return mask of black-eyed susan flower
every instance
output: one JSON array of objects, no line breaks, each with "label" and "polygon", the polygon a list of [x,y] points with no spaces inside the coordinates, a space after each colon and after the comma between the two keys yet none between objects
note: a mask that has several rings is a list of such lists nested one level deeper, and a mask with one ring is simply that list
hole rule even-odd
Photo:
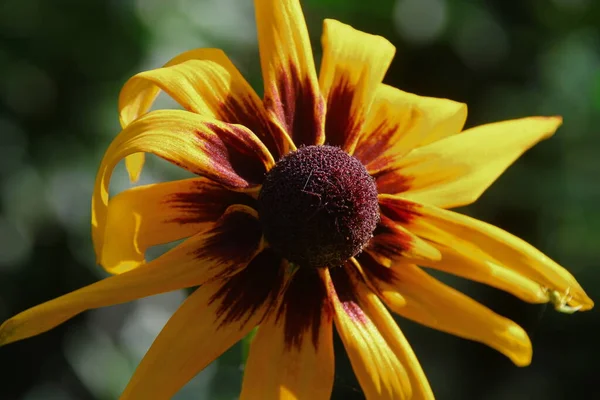
[{"label": "black-eyed susan flower", "polygon": [[[532,304],[551,301],[559,311],[589,310],[593,304],[571,274],[530,245],[496,227],[446,209],[471,203],[523,152],[538,141],[551,136],[561,123],[560,117],[534,117],[489,124],[462,131],[467,112],[464,104],[406,93],[381,82],[396,50],[386,39],[364,33],[333,20],[324,21],[322,64],[317,78],[306,27],[298,1],[255,0],[265,96],[262,101],[220,50],[200,49],[181,54],[161,68],[136,75],[124,85],[119,104],[123,130],[108,148],[98,173],[92,206],[93,239],[99,263],[114,276],[23,312],[4,323],[0,329],[0,343],[5,344],[41,333],[86,310],[177,289],[199,286],[172,316],[138,367],[123,394],[122,399],[167,399],[223,352],[259,325],[250,349],[242,387],[241,399],[326,399],[331,394],[334,372],[332,332],[334,326],[342,339],[360,385],[368,399],[430,399],[434,397],[416,357],[386,308],[419,323],[492,346],[521,367],[530,363],[532,352],[530,340],[521,327],[430,276],[418,265],[447,272],[500,288]],[[123,157],[134,180],[140,173],[146,151],[199,175],[190,179],[133,188],[109,199],[108,190],[112,170]],[[168,93],[186,109],[148,111],[160,89]],[[189,238],[159,258],[146,263],[143,256],[147,247]]]}]

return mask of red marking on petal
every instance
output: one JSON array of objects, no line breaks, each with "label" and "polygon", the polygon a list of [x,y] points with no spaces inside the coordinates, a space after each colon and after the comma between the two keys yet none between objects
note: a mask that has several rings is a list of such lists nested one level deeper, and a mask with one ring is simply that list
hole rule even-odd
[{"label": "red marking on petal", "polygon": [[395,135],[397,130],[400,128],[400,124],[390,124],[389,121],[383,120],[375,129],[372,133],[369,134],[369,138],[365,142],[361,142],[357,147],[353,155],[361,161],[365,166],[375,160],[386,151],[391,144],[391,138]]},{"label": "red marking on petal", "polygon": [[[386,267],[377,262],[369,253],[363,251],[357,258],[357,260],[366,274],[371,277],[384,282],[391,283],[396,279],[394,272],[391,268]],[[375,284],[378,282],[374,282]]]},{"label": "red marking on petal", "polygon": [[[386,170],[379,172],[371,174],[375,179],[378,191],[381,194],[398,194],[409,190],[414,179],[413,177],[403,175],[397,170]],[[368,167],[368,171],[378,170],[379,166],[387,166],[392,161],[384,156],[374,163],[371,163]]]},{"label": "red marking on petal", "polygon": [[228,207],[235,204],[241,204],[256,208],[256,200],[247,194],[231,191],[214,183],[204,182],[198,182],[192,191],[173,194],[163,201],[168,207],[178,209],[186,213],[185,215],[171,220],[171,222],[176,222],[181,224],[206,222],[215,221],[222,216]]},{"label": "red marking on petal", "polygon": [[353,268],[353,266],[345,265],[346,266],[335,268],[330,268],[331,281],[333,288],[344,311],[353,321],[357,323],[366,324],[369,320],[360,307],[358,298],[355,292],[354,286],[347,270],[347,268]]},{"label": "red marking on petal", "polygon": [[262,318],[266,316],[269,309],[274,306],[284,283],[284,274],[283,259],[270,249],[266,249],[255,257],[248,266],[227,280],[219,290],[213,296],[210,301],[213,302],[220,298],[221,303],[217,311],[217,318],[221,320],[218,325],[222,326],[237,321],[244,320],[244,323],[265,304],[267,307]]},{"label": "red marking on petal", "polygon": [[292,64],[289,68],[289,75],[282,69],[276,82],[274,82],[275,87],[270,93],[279,93],[279,98],[265,97],[265,107],[269,110],[273,110],[285,128],[297,147],[303,145],[311,145],[318,144],[323,134],[322,122],[324,117],[324,102],[320,93],[313,88],[308,78],[300,78],[297,68]]},{"label": "red marking on petal", "polygon": [[203,140],[205,134],[199,131],[197,133],[198,138],[202,141],[202,146],[208,149],[213,168],[219,173],[232,179],[241,177],[248,182],[255,183],[261,183],[266,172],[265,162],[257,156],[262,152],[255,142],[243,139],[248,137],[248,132],[233,125],[228,125],[226,128],[215,124],[206,123],[206,127],[212,131],[221,140],[217,145],[211,146],[209,142]]},{"label": "red marking on petal", "polygon": [[413,239],[409,234],[393,227],[394,222],[382,214],[381,220],[374,232],[374,236],[369,243],[368,250],[375,252],[391,259],[397,258],[412,248],[413,244]]},{"label": "red marking on petal", "polygon": [[283,139],[278,133],[278,131],[268,119],[263,108],[257,108],[252,98],[245,98],[241,101],[231,96],[220,105],[219,118],[226,122],[243,125],[256,134],[271,153],[276,161],[283,155],[284,149]]},{"label": "red marking on petal", "polygon": [[[258,249],[262,236],[262,229],[258,220],[253,216],[244,212],[233,212],[225,214],[216,226],[206,233],[208,237],[205,241],[205,246],[200,249],[196,250],[195,255],[200,259],[211,258],[209,259],[230,263],[232,259],[234,262],[232,267],[234,270],[247,263]],[[226,269],[219,277],[233,272]],[[202,268],[202,264],[197,267]]]},{"label": "red marking on petal", "polygon": [[294,275],[284,295],[282,306],[279,311],[277,316],[277,320],[284,318],[284,339],[287,348],[295,347],[300,349],[303,343],[303,338],[306,332],[310,331],[315,349],[318,349],[319,335],[323,313],[332,318],[332,310],[328,299],[327,292],[324,281],[319,275],[316,269],[300,268]]},{"label": "red marking on petal", "polygon": [[327,107],[325,128],[327,144],[342,147],[348,142],[350,138],[358,134],[361,127],[364,121],[352,112],[352,105],[355,93],[355,88],[350,82],[347,76],[344,75],[339,78],[331,89],[327,101]]},{"label": "red marking on petal", "polygon": [[379,199],[380,211],[382,215],[384,215],[396,223],[404,224],[408,224],[416,218],[422,215],[419,211],[419,207],[417,204],[400,199],[395,199],[380,197]]}]

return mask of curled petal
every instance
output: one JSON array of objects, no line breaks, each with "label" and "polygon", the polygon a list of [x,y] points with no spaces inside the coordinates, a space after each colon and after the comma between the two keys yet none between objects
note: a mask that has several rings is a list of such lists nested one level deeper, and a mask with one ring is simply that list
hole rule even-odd
[{"label": "curled petal", "polygon": [[[119,113],[122,129],[138,118],[149,111],[161,89],[152,82],[138,79],[132,79],[126,83],[119,96]],[[178,55],[165,64],[163,67],[170,67],[184,62],[189,60],[210,58],[220,50],[213,49],[195,49]],[[145,157],[144,153],[135,153],[126,157],[126,166],[129,173],[130,180],[134,182],[138,180],[144,163]]]},{"label": "curled petal", "polygon": [[[526,366],[531,362],[532,352],[531,343],[525,331],[515,323],[499,315],[463,294],[440,282],[412,264],[398,264],[391,268],[381,266],[372,258],[365,254],[360,256],[358,260],[368,278],[380,291],[380,295],[390,309],[402,316],[427,326],[465,338],[483,343],[506,355],[518,366]],[[388,296],[396,291],[404,301],[398,302],[398,297]]]},{"label": "curled petal", "polygon": [[286,134],[269,121],[261,100],[222,50],[214,49],[198,49],[181,55],[184,60],[164,67],[140,73],[128,80],[121,91],[119,102],[121,121],[124,127],[146,113],[161,88],[187,110],[205,117],[245,126],[257,135],[277,160],[287,150]]},{"label": "curled petal", "polygon": [[264,85],[264,104],[271,117],[288,132],[296,146],[305,145],[322,144],[324,140],[324,102],[319,90],[310,42],[304,17],[298,0],[254,0],[259,46]]},{"label": "curled petal", "polygon": [[306,399],[330,399],[334,378],[334,361],[332,331],[332,311],[328,303],[326,286],[316,270],[300,269],[294,274],[282,297],[279,309],[273,312],[261,325],[251,345],[242,388],[241,399],[279,399],[283,398]]},{"label": "curled petal", "polygon": [[[234,206],[209,230],[194,236],[172,250],[141,268],[137,268],[105,279],[27,310],[4,322],[0,328],[0,345],[9,343],[42,333],[87,310],[131,301],[140,298],[178,289],[200,285],[217,277],[223,278],[233,274],[248,263],[260,248],[262,235],[258,220],[242,206]],[[242,235],[238,230],[242,228],[246,229]]]},{"label": "curled petal", "polygon": [[[463,266],[464,269],[480,267],[480,271],[472,272],[474,280],[480,280],[487,274],[494,271],[499,271],[497,286],[506,286],[512,284],[510,292],[534,302],[541,302],[539,290],[535,290],[530,281],[536,282],[546,294],[546,301],[550,300],[548,293],[563,294],[566,303],[583,311],[593,308],[593,301],[589,298],[573,276],[565,269],[528,243],[495,226],[461,214],[431,206],[415,203],[392,196],[380,196],[380,206],[384,214],[400,223],[416,235],[433,243],[453,249],[472,264]],[[450,263],[458,260],[449,258]],[[504,272],[506,268],[514,273]],[[428,264],[434,267],[441,264]],[[511,281],[512,276],[517,278]]]},{"label": "curled petal", "polygon": [[395,53],[395,47],[383,37],[367,34],[335,20],[325,20],[322,39],[323,51],[323,57],[320,71],[319,82],[323,94],[326,99],[327,107],[325,128],[327,144],[341,147],[352,155],[370,109],[377,88],[381,83]]},{"label": "curled petal", "polygon": [[249,195],[231,191],[206,178],[193,178],[178,181],[141,186],[124,191],[109,200],[102,242],[95,245],[101,252],[98,256],[99,263],[110,273],[120,273],[143,264],[145,260],[145,251],[152,246],[171,242],[188,237],[213,226],[215,221],[219,219],[228,207],[234,204],[252,205],[253,200]]},{"label": "curled petal", "polygon": [[160,110],[152,112],[141,117],[124,129],[111,144],[104,157],[97,175],[94,193],[92,200],[92,232],[97,257],[103,253],[99,247],[105,234],[109,184],[112,172],[117,163],[127,155],[139,152],[151,152],[194,173],[206,176],[226,187],[241,190],[257,188],[265,173],[274,163],[268,151],[254,135],[244,127],[206,119],[195,114],[184,111],[166,111]]},{"label": "curled petal", "polygon": [[169,399],[193,377],[230,347],[242,338],[265,317],[273,307],[283,284],[282,260],[269,250],[265,250],[254,258],[250,264],[232,277],[207,283],[199,288],[187,299],[170,319],[157,338],[137,368],[121,399]]},{"label": "curled petal", "polygon": [[375,92],[375,98],[367,119],[363,132],[353,155],[359,159],[366,166],[368,171],[376,171],[385,169],[388,164],[414,149],[458,133],[462,130],[467,116],[467,108],[466,104],[444,99],[414,95],[384,84],[380,84]]},{"label": "curled petal", "polygon": [[357,287],[355,282],[356,274],[351,267],[345,266],[327,270],[331,275],[328,285],[329,297],[334,309],[334,319],[337,330],[349,356],[355,374],[367,399],[410,399],[412,394],[410,375],[405,368],[415,365],[403,365],[400,356],[393,351],[397,344],[388,342],[379,330],[376,324],[380,317],[375,317],[369,314],[370,309],[363,304],[367,289],[363,286]]},{"label": "curled petal", "polygon": [[489,124],[466,130],[461,134],[448,137],[426,146],[415,149],[405,156],[391,162],[381,171],[370,171],[376,179],[379,193],[397,194],[401,192],[404,198],[445,208],[451,208],[472,203],[523,153],[538,142],[552,135],[563,121],[560,117],[532,117]]}]

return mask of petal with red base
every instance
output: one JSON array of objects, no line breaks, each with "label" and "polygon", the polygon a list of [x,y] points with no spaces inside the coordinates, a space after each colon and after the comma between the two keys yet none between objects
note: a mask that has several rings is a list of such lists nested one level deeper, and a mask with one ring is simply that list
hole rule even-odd
[{"label": "petal with red base", "polygon": [[335,20],[325,20],[322,39],[323,51],[323,57],[320,70],[319,83],[323,94],[326,99],[327,107],[325,128],[327,144],[340,147],[352,154],[369,113],[377,88],[381,83],[395,53],[395,47],[383,37],[367,34]]},{"label": "petal with red base", "polygon": [[298,0],[254,0],[259,46],[264,85],[264,101],[265,107],[275,121],[286,130],[296,146],[322,144],[324,140],[324,101],[319,89],[310,42],[304,17]]}]

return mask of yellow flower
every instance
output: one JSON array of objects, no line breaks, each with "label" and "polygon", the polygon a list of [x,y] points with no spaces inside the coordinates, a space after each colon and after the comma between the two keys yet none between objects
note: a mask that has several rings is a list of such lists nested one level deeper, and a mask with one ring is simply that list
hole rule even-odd
[{"label": "yellow flower", "polygon": [[[367,399],[430,399],[434,396],[412,349],[384,305],[405,318],[494,347],[521,367],[531,363],[531,342],[522,328],[432,277],[415,264],[447,272],[500,288],[530,303],[552,302],[559,311],[588,310],[594,305],[571,274],[530,245],[498,228],[446,209],[471,203],[519,156],[538,141],[551,136],[561,123],[561,117],[533,117],[484,125],[461,132],[467,113],[465,104],[406,93],[381,83],[396,49],[384,38],[363,33],[331,19],[324,22],[322,66],[317,77],[305,23],[298,0],[255,0],[265,95],[261,101],[221,50],[198,49],[177,56],[164,67],[136,75],[124,85],[119,101],[122,130],[107,150],[98,173],[92,205],[93,240],[99,263],[113,276],[33,308],[6,321],[0,329],[1,345],[42,333],[85,310],[120,303],[176,289],[199,286],[170,319],[138,367],[124,393],[122,399],[169,399],[191,378],[258,325],[251,347],[242,387],[241,399],[326,399],[331,395],[334,373],[332,330],[335,324]],[[123,157],[134,181],[141,171],[144,152],[153,153],[200,176],[195,178],[134,188],[109,199],[108,190],[112,170]],[[149,246],[189,238],[156,260],[145,263],[144,252]],[[148,111],[160,90],[164,90],[186,109]]]}]

